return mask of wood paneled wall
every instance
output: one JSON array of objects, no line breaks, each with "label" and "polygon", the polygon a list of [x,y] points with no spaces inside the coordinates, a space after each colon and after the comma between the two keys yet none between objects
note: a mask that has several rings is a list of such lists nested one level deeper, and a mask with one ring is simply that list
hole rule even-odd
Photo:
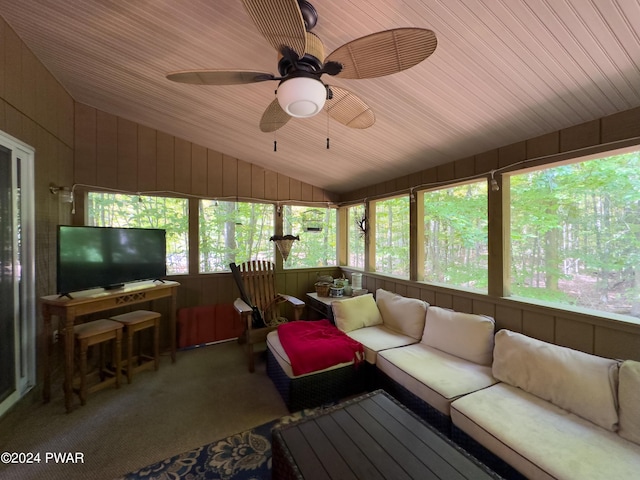
[{"label": "wood paneled wall", "polygon": [[101,111],[89,106],[75,103],[75,142],[74,183],[129,192],[163,192],[207,198],[249,198],[271,201],[330,202],[338,199],[337,195],[293,178],[203,147],[165,133]]},{"label": "wood paneled wall", "polygon": [[[422,299],[431,304],[464,312],[485,314],[494,317],[498,328],[507,328],[546,341],[607,357],[640,360],[640,320],[611,314],[596,315],[546,307],[503,297],[502,286],[506,267],[501,251],[494,251],[496,247],[502,249],[503,230],[501,192],[489,192],[489,242],[491,258],[489,264],[490,289],[488,296],[452,289],[443,288],[421,282],[395,279],[372,273],[363,273],[363,287],[373,291],[379,288]],[[436,183],[489,174],[490,170],[526,168],[601,153],[616,148],[640,145],[640,107],[569,128],[500,148],[352,192],[342,196],[341,201],[350,202],[379,197],[389,193]],[[343,267],[349,275],[353,270]]]},{"label": "wood paneled wall", "polygon": [[[181,283],[178,296],[178,306],[192,306],[222,303],[231,303],[240,295],[231,274],[222,273],[220,274],[207,274],[171,277],[171,279]],[[278,292],[290,294],[304,301],[306,293],[315,291],[314,284],[319,273],[336,277],[340,275],[340,270],[337,266],[313,269],[302,269],[278,271],[276,275],[276,287]]]},{"label": "wood paneled wall", "polygon": [[[56,291],[55,274],[56,226],[61,223],[68,223],[71,217],[69,204],[59,204],[58,197],[50,194],[49,185],[71,186],[73,182],[73,169],[74,113],[73,100],[2,18],[0,18],[0,129],[35,149],[36,281],[36,293],[38,298]],[[38,378],[41,378],[42,355],[43,351],[42,323],[38,314],[37,331]]]}]

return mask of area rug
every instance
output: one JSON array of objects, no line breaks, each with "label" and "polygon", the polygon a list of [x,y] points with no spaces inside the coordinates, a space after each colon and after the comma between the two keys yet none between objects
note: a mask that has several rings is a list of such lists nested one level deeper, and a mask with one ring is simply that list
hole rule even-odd
[{"label": "area rug", "polygon": [[271,432],[273,428],[299,419],[318,412],[322,406],[317,409],[308,409],[275,420],[251,429],[174,456],[122,476],[117,480],[175,480],[179,479],[196,480],[266,480],[271,479],[271,466],[272,462],[271,447]]}]

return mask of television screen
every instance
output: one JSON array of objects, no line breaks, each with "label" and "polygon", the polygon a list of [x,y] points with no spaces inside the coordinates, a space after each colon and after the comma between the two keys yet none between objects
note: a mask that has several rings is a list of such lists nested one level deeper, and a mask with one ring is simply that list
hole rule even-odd
[{"label": "television screen", "polygon": [[147,280],[160,279],[166,276],[166,231],[161,229],[125,228],[78,226],[58,226],[57,239],[57,293],[61,295],[76,291],[102,287],[107,288],[116,288],[128,282]]}]

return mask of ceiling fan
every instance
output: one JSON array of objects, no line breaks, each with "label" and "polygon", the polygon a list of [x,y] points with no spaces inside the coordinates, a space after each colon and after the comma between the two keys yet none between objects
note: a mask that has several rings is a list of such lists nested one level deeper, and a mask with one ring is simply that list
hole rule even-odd
[{"label": "ceiling fan", "polygon": [[310,31],[316,26],[318,16],[314,7],[307,0],[242,0],[245,8],[258,30],[278,53],[278,76],[266,72],[243,70],[190,70],[167,73],[167,79],[177,82],[201,85],[224,85],[245,84],[269,81],[279,81],[275,99],[266,109],[260,121],[260,129],[264,132],[273,132],[285,125],[292,117],[305,118],[314,116],[324,108],[330,117],[349,127],[363,129],[372,126],[375,121],[375,115],[369,106],[355,94],[344,88],[325,84],[320,77],[325,74],[347,79],[368,79],[400,72],[421,62],[433,53],[437,45],[436,37],[433,31],[421,28],[399,28],[382,31],[356,39],[341,46],[325,57],[323,44],[320,38]]}]

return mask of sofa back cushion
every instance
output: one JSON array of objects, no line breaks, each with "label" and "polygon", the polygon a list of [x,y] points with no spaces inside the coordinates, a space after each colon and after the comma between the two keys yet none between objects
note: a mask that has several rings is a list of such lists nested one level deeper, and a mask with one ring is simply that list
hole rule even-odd
[{"label": "sofa back cushion", "polygon": [[618,424],[617,401],[617,389],[619,362],[541,341],[512,331],[500,330],[495,337],[494,362],[492,368],[494,378],[522,389],[611,431],[616,431]]},{"label": "sofa back cushion", "polygon": [[405,297],[379,288],[376,292],[376,302],[383,320],[384,326],[398,333],[420,340],[424,329],[426,312],[428,304],[420,299]]},{"label": "sofa back cushion", "polygon": [[619,401],[619,435],[628,440],[640,444],[640,362],[627,360],[622,363],[619,373],[619,387],[618,391]]},{"label": "sofa back cushion", "polygon": [[421,343],[466,360],[482,365],[490,366],[492,362],[495,330],[495,323],[492,318],[482,315],[463,313],[430,305],[427,311],[425,325]]},{"label": "sofa back cushion", "polygon": [[381,324],[383,320],[372,294],[368,294],[355,297],[339,300],[332,301],[332,309],[334,316],[335,323],[338,329],[347,332],[369,326]]}]

